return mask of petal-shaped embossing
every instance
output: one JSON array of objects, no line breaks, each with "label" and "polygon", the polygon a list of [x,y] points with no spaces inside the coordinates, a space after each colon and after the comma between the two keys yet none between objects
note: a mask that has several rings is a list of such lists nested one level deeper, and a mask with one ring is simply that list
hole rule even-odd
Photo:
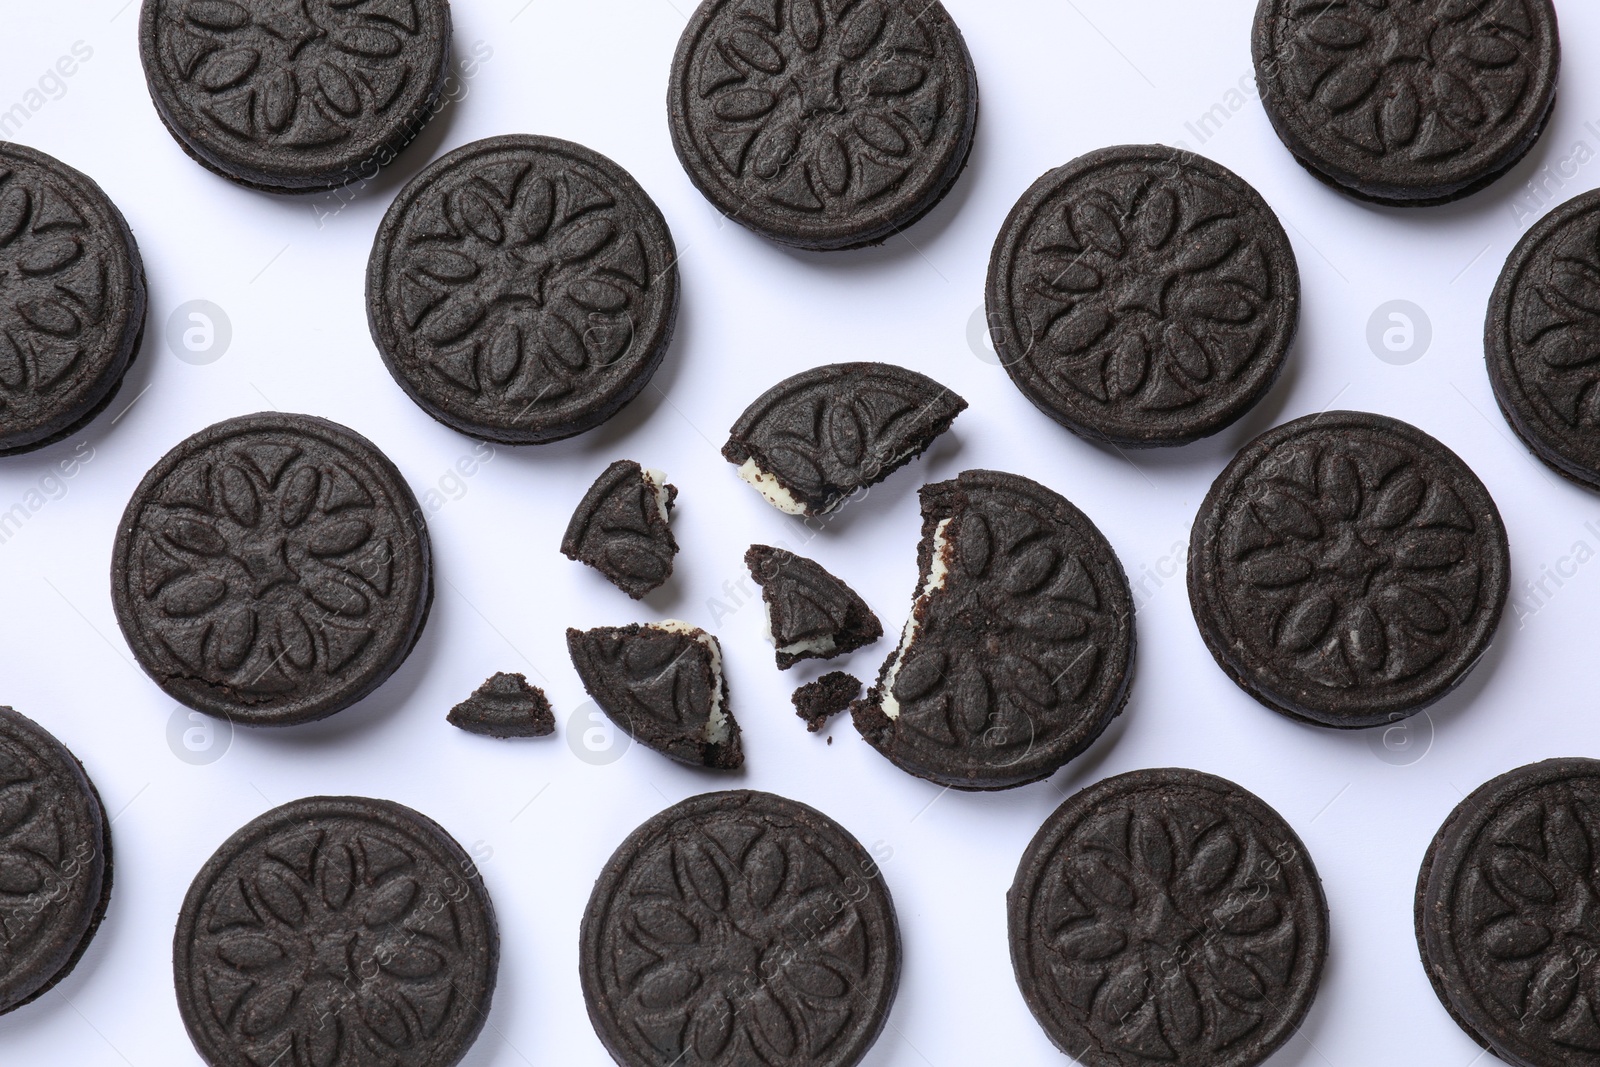
[{"label": "petal-shaped embossing", "polygon": [[1583,970],[1570,955],[1553,952],[1540,964],[1528,986],[1525,1013],[1545,1022],[1552,1022],[1564,1015],[1576,995]]},{"label": "petal-shaped embossing", "polygon": [[1256,934],[1274,927],[1281,917],[1281,909],[1272,899],[1253,899],[1247,898],[1233,898],[1225,909],[1222,926],[1230,934],[1245,936]]},{"label": "petal-shaped embossing", "polygon": [[161,603],[162,610],[169,615],[179,617],[190,617],[203,614],[221,601],[227,590],[226,583],[216,578],[193,576],[180,579],[168,586],[162,596]]},{"label": "petal-shaped embossing", "polygon": [[184,13],[192,23],[209,29],[220,30],[232,30],[242,28],[250,23],[250,15],[247,9],[231,0],[191,0],[184,8]]},{"label": "petal-shaped embossing", "polygon": [[866,111],[855,120],[855,130],[867,144],[886,154],[895,156],[902,155],[909,150],[909,144],[901,132],[892,124],[876,114]]},{"label": "petal-shaped embossing", "polygon": [[1391,475],[1378,489],[1370,511],[1363,517],[1364,521],[1382,529],[1392,529],[1411,519],[1422,504],[1428,486],[1415,471],[1408,467]]},{"label": "petal-shaped embossing", "polygon": [[371,897],[362,916],[362,921],[368,928],[381,929],[394,925],[411,913],[419,895],[419,887],[414,879],[407,877],[399,877],[391,880],[379,888]]},{"label": "petal-shaped embossing", "polygon": [[1482,934],[1485,951],[1495,958],[1501,960],[1519,960],[1535,955],[1548,946],[1552,939],[1551,931],[1540,922],[1522,917],[1513,916],[1491,924]]},{"label": "petal-shaped embossing", "polygon": [[309,1067],[333,1067],[339,1058],[343,1036],[343,1027],[336,1014],[330,1014],[325,1017],[318,1017],[318,1025],[309,1028],[305,1033],[306,1052],[309,1058]]},{"label": "petal-shaped embossing", "polygon": [[347,554],[367,543],[373,532],[371,524],[361,519],[351,519],[338,522],[332,522],[315,529],[307,544],[307,551],[317,557],[331,557]]},{"label": "petal-shaped embossing", "polygon": [[1288,550],[1269,550],[1260,552],[1246,559],[1241,567],[1241,576],[1246,583],[1261,588],[1282,588],[1301,583],[1312,576],[1314,568],[1310,561],[1298,553]]},{"label": "petal-shaped embossing", "polygon": [[962,724],[971,737],[980,737],[987,728],[994,709],[992,691],[987,678],[982,671],[970,666],[957,680],[954,690],[954,701]]},{"label": "petal-shaped embossing", "polygon": [[1228,831],[1219,831],[1210,835],[1196,852],[1186,868],[1185,877],[1190,885],[1201,894],[1210,895],[1230,882],[1236,872],[1241,853],[1238,843]]},{"label": "petal-shaped embossing", "polygon": [[220,477],[220,497],[226,511],[235,522],[246,528],[253,528],[259,523],[261,516],[260,499],[248,474],[237,465],[229,464],[223,468]]},{"label": "petal-shaped embossing", "polygon": [[256,70],[260,62],[260,55],[256,50],[247,48],[218,51],[202,63],[195,77],[195,81],[208,91],[219,92],[241,84]]},{"label": "petal-shaped embossing", "polygon": [[513,377],[521,363],[523,356],[522,331],[515,321],[506,321],[496,329],[485,352],[483,362],[483,372],[488,381],[497,386],[503,386]]},{"label": "petal-shaped embossing", "polygon": [[31,859],[13,852],[0,852],[0,894],[23,896],[35,893],[44,887],[44,876]]},{"label": "petal-shaped embossing", "polygon": [[840,34],[838,46],[840,53],[845,59],[854,60],[861,58],[877,42],[883,31],[886,19],[885,9],[879,0],[870,0],[856,6],[845,18]]},{"label": "petal-shaped embossing", "polygon": [[337,64],[325,62],[317,67],[317,81],[325,98],[334,111],[351,119],[360,113],[362,106],[359,90],[353,78]]},{"label": "petal-shaped embossing", "polygon": [[1281,537],[1313,541],[1322,537],[1322,526],[1313,509],[1292,492],[1276,486],[1269,486],[1254,502],[1255,513],[1269,530]]},{"label": "petal-shaped embossing", "polygon": [[1476,126],[1485,120],[1485,109],[1476,92],[1469,84],[1447,71],[1439,70],[1434,73],[1432,85],[1435,98],[1442,112],[1458,125]]},{"label": "petal-shaped embossing", "polygon": [[1318,466],[1318,487],[1321,498],[1330,514],[1340,519],[1355,519],[1359,513],[1362,499],[1360,475],[1352,460],[1346,455],[1330,451],[1323,455]]},{"label": "petal-shaped embossing", "polygon": [[830,405],[826,418],[827,441],[836,459],[847,467],[853,467],[860,463],[866,452],[868,435],[855,405],[842,399]]},{"label": "petal-shaped embossing", "polygon": [[377,956],[380,968],[390,975],[407,980],[417,980],[429,978],[446,969],[445,959],[437,952],[423,945],[418,944],[408,936],[381,948]]},{"label": "petal-shaped embossing", "polygon": [[34,810],[34,788],[30,785],[24,785],[9,788],[0,793],[0,835],[9,833],[24,821]]},{"label": "petal-shaped embossing", "polygon": [[259,83],[259,103],[263,125],[269,132],[280,133],[289,128],[296,113],[299,97],[299,84],[291,68],[276,68],[268,71]]},{"label": "petal-shaped embossing", "polygon": [[1357,60],[1340,67],[1324,80],[1319,89],[1319,96],[1322,103],[1332,111],[1342,111],[1364,99],[1378,85],[1378,72],[1369,64],[1361,60]]},{"label": "petal-shaped embossing", "polygon": [[269,913],[286,926],[297,927],[306,919],[307,912],[302,890],[287,871],[275,866],[267,866],[254,879],[255,894]]},{"label": "petal-shaped embossing", "polygon": [[983,515],[976,512],[969,512],[962,517],[956,541],[957,556],[964,571],[972,577],[981,577],[987,572],[993,555],[993,538],[988,522]]},{"label": "petal-shaped embossing", "polygon": [[209,522],[185,517],[170,520],[164,530],[167,539],[178,548],[206,557],[213,557],[225,554],[228,546],[226,541]]},{"label": "petal-shaped embossing", "polygon": [[1181,969],[1174,967],[1165,973],[1155,992],[1162,1020],[1166,1023],[1166,1031],[1176,1038],[1180,1046],[1193,1047],[1200,1039],[1204,1030],[1204,1018],[1198,994],[1190,980]]},{"label": "petal-shaped embossing", "polygon": [[1416,630],[1431,634],[1445,634],[1450,628],[1449,614],[1429,595],[1419,590],[1406,586],[1395,587],[1384,599],[1399,617]]},{"label": "petal-shaped embossing", "polygon": [[1202,956],[1205,967],[1224,989],[1240,999],[1254,1001],[1262,999],[1266,992],[1260,979],[1248,966],[1226,954],[1215,942],[1207,944]]},{"label": "petal-shaped embossing", "polygon": [[648,937],[667,945],[691,945],[700,942],[700,934],[693,922],[675,905],[647,900],[633,910],[632,917],[639,927]]},{"label": "petal-shaped embossing", "polygon": [[892,695],[900,702],[907,703],[921,699],[943,682],[945,663],[942,652],[932,650],[925,652],[916,652],[907,656],[895,678]]},{"label": "petal-shaped embossing", "polygon": [[240,1031],[247,1037],[259,1037],[276,1029],[286,1020],[299,992],[298,984],[276,983],[259,987],[246,1001],[239,1022]]},{"label": "petal-shaped embossing", "polygon": [[1006,657],[1002,682],[1007,691],[1021,697],[1027,702],[1040,707],[1053,707],[1057,701],[1054,684],[1049,674],[1036,663],[1019,655]]},{"label": "petal-shaped embossing", "polygon": [[1394,554],[1396,564],[1407,569],[1433,569],[1449,567],[1466,559],[1469,551],[1469,543],[1466,537],[1455,531],[1424,529],[1404,532],[1399,539]]},{"label": "petal-shaped embossing", "polygon": [[836,135],[828,133],[818,139],[810,165],[810,173],[820,187],[832,196],[842,195],[850,183],[851,171],[848,156],[844,147]]},{"label": "petal-shaped embossing", "polygon": [[335,844],[320,850],[317,861],[317,887],[322,900],[330,909],[337,911],[345,906],[353,894],[356,886],[356,870],[354,856],[345,844]]},{"label": "petal-shaped embossing", "polygon": [[758,70],[768,74],[778,74],[784,70],[786,63],[780,50],[765,37],[751,30],[741,30],[732,34],[722,42],[728,52]]},{"label": "petal-shaped embossing", "polygon": [[1054,573],[1058,560],[1056,552],[1049,544],[1039,543],[1026,547],[1007,562],[1001,577],[1002,587],[1012,594],[1019,595],[1034,591],[1044,584]]},{"label": "petal-shaped embossing", "polygon": [[479,269],[472,259],[454,250],[429,245],[418,248],[411,253],[409,265],[428,277],[446,284],[457,284],[471,280],[478,275]]},{"label": "petal-shaped embossing", "polygon": [[218,628],[211,642],[212,654],[218,666],[225,671],[235,670],[244,663],[254,645],[257,631],[257,615],[252,607],[244,606],[234,610]]},{"label": "petal-shaped embossing", "polygon": [[406,1047],[410,1042],[404,1015],[388,997],[373,993],[368,993],[360,998],[362,1019],[373,1034],[383,1043],[394,1049]]},{"label": "petal-shaped embossing", "polygon": [[1513,898],[1535,904],[1548,904],[1558,897],[1555,887],[1527,856],[1517,852],[1505,851],[1496,854],[1490,867],[1495,884]]},{"label": "petal-shaped embossing", "polygon": [[1209,380],[1212,375],[1211,361],[1204,348],[1189,331],[1175,323],[1170,323],[1164,332],[1163,339],[1165,353],[1173,364],[1190,380],[1197,383]]},{"label": "petal-shaped embossing", "polygon": [[741,88],[718,95],[713,105],[713,112],[718,118],[732,122],[743,122],[762,117],[772,111],[777,102],[777,97],[767,90],[756,88]]},{"label": "petal-shaped embossing", "polygon": [[401,43],[398,37],[392,33],[369,25],[350,25],[335,28],[329,35],[331,42],[336,48],[349,53],[371,58],[386,58],[397,55],[401,50]]},{"label": "petal-shaped embossing", "polygon": [[1304,32],[1310,39],[1328,47],[1338,49],[1350,49],[1369,40],[1369,33],[1362,25],[1350,19],[1324,14],[1307,22]]},{"label": "petal-shaped embossing", "polygon": [[474,330],[484,318],[487,310],[482,302],[472,295],[465,293],[452,298],[444,303],[426,319],[421,332],[424,338],[437,344],[445,345],[458,340]]},{"label": "petal-shaped embossing", "polygon": [[224,938],[217,943],[217,953],[226,962],[237,969],[246,970],[264,969],[287,959],[287,954],[281,945],[271,938],[256,933],[243,933]]},{"label": "petal-shaped embossing", "polygon": [[1065,355],[1083,351],[1101,339],[1111,329],[1113,319],[1104,308],[1090,304],[1080,304],[1051,324],[1049,338],[1052,346]]},{"label": "petal-shaped embossing", "polygon": [[733,1032],[734,1010],[726,997],[719,991],[714,991],[696,1006],[690,1014],[688,1032],[688,1044],[699,1061],[709,1064],[718,1062],[728,1045]]},{"label": "petal-shaped embossing", "polygon": [[1171,839],[1165,827],[1150,817],[1141,817],[1134,822],[1131,832],[1131,845],[1132,857],[1145,871],[1159,882],[1164,883],[1170,880],[1174,872],[1174,857]]},{"label": "petal-shaped embossing", "polygon": [[300,525],[305,519],[316,502],[321,480],[318,470],[311,466],[301,466],[287,481],[280,500],[279,517],[283,524],[291,529]]},{"label": "petal-shaped embossing", "polygon": [[1402,81],[1391,96],[1384,100],[1381,112],[1380,127],[1385,144],[1391,146],[1403,146],[1411,143],[1416,136],[1420,122],[1421,110],[1417,96],[1409,81]]},{"label": "petal-shaped embossing", "polygon": [[352,618],[360,618],[366,615],[370,606],[367,596],[344,580],[339,580],[317,572],[304,579],[304,588],[314,603],[332,613]]},{"label": "petal-shaped embossing", "polygon": [[690,847],[679,851],[678,855],[683,867],[687,885],[705,906],[716,912],[722,912],[728,905],[729,891],[727,881],[722,872],[703,847]]},{"label": "petal-shaped embossing", "polygon": [[597,218],[581,222],[567,229],[554,243],[554,254],[563,263],[574,263],[590,259],[605,247],[615,235],[615,226],[606,218]]},{"label": "petal-shaped embossing", "polygon": [[1380,670],[1385,660],[1387,645],[1382,624],[1369,605],[1358,604],[1351,608],[1344,621],[1341,639],[1345,654],[1352,665],[1365,672],[1374,673]]},{"label": "petal-shaped embossing", "polygon": [[38,276],[54,274],[74,262],[82,254],[82,244],[77,236],[47,238],[39,242],[19,258],[17,265],[23,273]]},{"label": "petal-shaped embossing", "polygon": [[874,70],[865,83],[868,94],[880,96],[897,96],[909,93],[921,86],[926,79],[926,71],[919,65],[905,60],[891,60]]},{"label": "petal-shaped embossing", "polygon": [[1180,215],[1177,198],[1171,190],[1164,187],[1158,187],[1151,190],[1141,205],[1135,220],[1138,236],[1147,248],[1157,250],[1165,246],[1175,232]]},{"label": "petal-shaped embossing", "polygon": [[28,188],[14,181],[0,196],[0,248],[9,245],[22,231],[31,216],[31,200]]},{"label": "petal-shaped embossing", "polygon": [[1294,605],[1285,615],[1280,625],[1278,643],[1287,651],[1294,653],[1307,651],[1319,643],[1332,624],[1337,607],[1332,599],[1320,592],[1312,592]]},{"label": "petal-shaped embossing", "polygon": [[636,986],[635,995],[645,1008],[657,1011],[683,1006],[700,984],[700,979],[686,967],[676,963],[667,963],[646,974]]},{"label": "petal-shaped embossing", "polygon": [[1068,959],[1086,962],[1095,962],[1113,957],[1121,953],[1127,944],[1127,937],[1112,924],[1091,922],[1074,927],[1060,935],[1055,942],[1055,950]]},{"label": "petal-shaped embossing", "polygon": [[1209,270],[1218,265],[1238,248],[1241,242],[1237,229],[1225,223],[1216,223],[1202,228],[1188,235],[1175,260],[1175,266],[1181,271],[1193,273]]},{"label": "petal-shaped embossing", "polygon": [[1135,957],[1128,960],[1115,970],[1099,991],[1095,1001],[1095,1012],[1105,1022],[1114,1026],[1123,1024],[1150,996],[1151,979],[1142,959]]},{"label": "petal-shaped embossing", "polygon": [[505,238],[505,231],[499,207],[475,184],[469,184],[453,192],[451,200],[457,216],[466,229],[481,240],[492,245],[499,245]]},{"label": "petal-shaped embossing", "polygon": [[1104,857],[1097,853],[1072,857],[1070,864],[1076,885],[1095,900],[1108,906],[1125,910],[1132,909],[1137,899],[1132,886],[1123,875],[1111,867]]},{"label": "petal-shaped embossing", "polygon": [[1149,367],[1148,345],[1143,335],[1137,332],[1131,332],[1118,343],[1107,363],[1106,382],[1108,390],[1112,395],[1125,398],[1135,395],[1146,381]]},{"label": "petal-shaped embossing", "polygon": [[620,311],[628,306],[628,296],[622,289],[608,282],[591,278],[579,278],[568,285],[567,294],[575,303],[591,311],[609,313]]},{"label": "petal-shaped embossing", "polygon": [[785,1060],[794,1055],[798,1045],[795,1025],[779,1002],[764,990],[749,1001],[754,1028],[772,1050]]},{"label": "petal-shaped embossing", "polygon": [[62,301],[53,297],[25,300],[17,305],[17,311],[25,321],[39,331],[59,337],[70,337],[78,333],[81,328],[79,317],[74,310]]},{"label": "petal-shaped embossing", "polygon": [[1588,834],[1583,824],[1567,805],[1557,805],[1547,811],[1544,826],[1544,838],[1547,854],[1563,863],[1577,876],[1587,878],[1590,873],[1593,854]]},{"label": "petal-shaped embossing", "polygon": [[1072,213],[1072,223],[1074,231],[1093,247],[1110,256],[1120,259],[1125,247],[1116,216],[1098,201],[1091,201],[1078,206]]},{"label": "petal-shaped embossing", "polygon": [[831,968],[802,959],[796,959],[784,969],[785,978],[807,996],[819,999],[834,999],[845,996],[849,991],[849,985],[841,975]]}]

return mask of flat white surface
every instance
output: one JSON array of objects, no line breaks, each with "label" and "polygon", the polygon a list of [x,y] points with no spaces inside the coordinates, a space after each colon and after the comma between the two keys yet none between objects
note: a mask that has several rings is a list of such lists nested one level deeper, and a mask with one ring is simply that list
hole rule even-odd
[{"label": "flat white surface", "polygon": [[[108,919],[75,973],[39,1003],[0,1019],[0,1063],[155,1066],[197,1063],[174,1007],[169,960],[172,925],[188,880],[226,835],[270,806],[313,793],[392,797],[432,815],[478,856],[502,923],[503,961],[490,1025],[467,1065],[608,1065],[584,1015],[577,979],[577,925],[595,873],[627,832],[671,801],[737,783],[816,804],[881,851],[904,931],[905,969],[899,1000],[869,1067],[1061,1063],[1016,993],[1006,950],[1004,895],[1026,841],[1068,792],[1113,772],[1182,764],[1233,778],[1274,805],[1303,836],[1323,876],[1332,913],[1332,948],[1319,1000],[1273,1067],[1466,1066],[1480,1053],[1438,1006],[1418,962],[1410,925],[1413,882],[1426,843],[1463,794],[1491,776],[1534,759],[1596,752],[1593,633],[1600,620],[1600,564],[1573,562],[1600,547],[1600,498],[1547,474],[1512,437],[1496,411],[1480,357],[1483,311],[1500,263],[1541,206],[1526,186],[1536,178],[1562,200],[1600,182],[1600,5],[1559,0],[1565,61],[1556,120],[1531,157],[1492,189],[1456,206],[1410,212],[1365,207],[1322,186],[1291,161],[1250,92],[1250,0],[946,0],[971,45],[983,90],[977,149],[960,185],[928,219],[881,249],[823,256],[786,252],[721,219],[692,188],[671,150],[663,106],[668,64],[692,0],[455,0],[458,59],[482,41],[493,53],[398,165],[321,226],[311,202],[244,192],[194,165],[164,131],[146,96],[136,49],[137,2],[0,0],[0,111],[18,101],[80,40],[94,55],[15,135],[96,177],[128,216],[150,272],[150,335],[116,405],[71,443],[0,463],[0,512],[18,502],[81,443],[94,455],[0,550],[0,699],[41,721],[82,757],[115,818],[116,890]],[[366,703],[323,723],[286,732],[238,731],[221,760],[195,766],[168,747],[173,705],[131,662],[112,615],[106,575],[115,522],[140,475],[176,441],[214,421],[268,407],[326,415],[368,435],[392,456],[418,493],[439,492],[431,522],[439,592],[422,642],[398,674]],[[946,793],[895,770],[837,719],[831,745],[806,733],[788,705],[791,688],[826,667],[777,673],[739,561],[750,542],[789,543],[848,579],[897,633],[915,587],[916,486],[972,466],[1016,470],[1062,491],[1101,525],[1139,586],[1139,674],[1127,712],[1091,751],[1049,782],[990,797]],[[1220,674],[1195,632],[1180,574],[1190,523],[1209,482],[1242,443],[1266,427],[1335,404],[1411,420],[1457,450],[1490,487],[1509,525],[1518,595],[1495,647],[1464,688],[1416,722],[1411,764],[1386,763],[1373,736],[1303,728],[1261,708]],[[652,389],[610,424],[570,443],[497,452],[467,478],[454,472],[475,444],[427,418],[389,379],[369,339],[363,308],[364,265],[378,220],[402,182],[433,156],[480,137],[521,130],[577,139],[619,160],[660,203],[682,252],[683,309],[674,346]],[[1044,170],[1108,143],[1184,141],[1251,180],[1285,220],[1303,271],[1302,329],[1285,378],[1243,423],[1207,443],[1127,459],[1082,443],[1039,414],[967,340],[994,235],[1014,199]],[[973,403],[947,440],[815,537],[759,500],[716,452],[742,406],[782,376],[850,357],[900,362],[945,381]],[[742,778],[700,774],[636,747],[608,766],[577,758],[566,719],[585,697],[564,653],[563,629],[675,616],[721,636],[749,759]],[[605,464],[622,456],[664,469],[681,491],[673,526],[684,549],[671,582],[640,606],[556,550],[573,503]],[[548,689],[563,727],[546,741],[498,743],[449,728],[443,714],[495,670],[523,671]],[[232,347],[210,366],[178,361],[164,338],[171,310],[195,298],[222,306],[232,323]],[[1369,316],[1391,299],[1413,300],[1432,318],[1432,348],[1409,366],[1380,362],[1365,340]],[[1557,566],[1570,575],[1537,610],[1522,586]],[[869,678],[893,643],[887,640],[839,665]]]}]

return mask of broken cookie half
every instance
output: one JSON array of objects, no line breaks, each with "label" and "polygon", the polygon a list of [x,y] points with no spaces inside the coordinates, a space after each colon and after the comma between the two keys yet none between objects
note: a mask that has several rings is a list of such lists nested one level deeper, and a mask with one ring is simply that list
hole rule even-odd
[{"label": "broken cookie half", "polygon": [[784,380],[757,399],[736,422],[721,453],[770,504],[787,514],[813,516],[833,512],[859,491],[878,483],[925,451],[967,406],[966,401],[945,386],[917,372],[885,363],[856,362],[822,366]]},{"label": "broken cookie half", "polygon": [[845,583],[813,561],[771,546],[753,545],[746,552],[745,563],[756,583],[761,587],[768,625],[768,635],[775,646],[778,669],[786,670],[804,659],[830,659],[874,643],[883,635],[883,625],[864,600]]},{"label": "broken cookie half", "polygon": [[922,488],[923,535],[919,550],[920,586],[898,648],[887,658],[872,689],[852,706],[853,721],[865,739],[904,771],[942,785],[969,790],[1007,789],[1045,778],[1086,749],[1124,707],[1132,676],[1135,646],[1133,603],[1125,572],[1106,539],[1084,514],[1052,490],[1019,475],[969,470],[954,479]]},{"label": "broken cookie half", "polygon": [[644,468],[635,461],[619,460],[605,470],[581,500],[570,521],[560,549],[569,558],[592,566],[631,597],[638,600],[665,582],[670,575],[678,545],[669,527],[670,513],[678,492],[662,472]]},{"label": "broken cookie half", "polygon": [[566,631],[570,657],[587,691],[604,713],[631,738],[681,762],[716,769],[737,769],[743,765],[740,729],[730,711],[720,643],[712,634],[686,623],[668,619],[662,623]]},{"label": "broken cookie half", "polygon": [[529,684],[524,674],[499,672],[492,676],[466,700],[452,708],[447,717],[449,723],[467,732],[504,739],[544,736],[554,733],[556,726],[550,703],[542,690]]}]

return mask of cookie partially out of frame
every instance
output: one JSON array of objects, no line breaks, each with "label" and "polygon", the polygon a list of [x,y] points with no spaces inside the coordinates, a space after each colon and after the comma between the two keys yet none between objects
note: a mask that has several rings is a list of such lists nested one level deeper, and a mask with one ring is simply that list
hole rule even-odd
[{"label": "cookie partially out of frame", "polygon": [[137,486],[118,526],[111,571],[112,601],[118,623],[140,667],[173,699],[205,713],[250,725],[292,725],[330,716],[372,693],[399,668],[419,638],[433,598],[431,547],[421,509],[397,468],[370,441],[341,425],[311,416],[268,412],[222,421],[186,439],[160,460]]},{"label": "cookie partially out of frame", "polygon": [[971,154],[978,114],[978,84],[972,61],[958,27],[938,0],[871,0],[859,4],[828,0],[705,0],[691,17],[678,45],[670,77],[668,113],[674,148],[693,183],[724,214],[768,239],[805,249],[835,250],[879,243],[922,218],[951,190]]},{"label": "cookie partially out of frame", "polygon": [[1267,115],[1284,144],[1311,174],[1355,197],[1396,206],[1421,206],[1458,200],[1494,183],[1529,152],[1544,131],[1555,105],[1561,53],[1553,0],[1473,0],[1305,3],[1300,0],[1259,0],[1252,41],[1257,82]]},{"label": "cookie partially out of frame", "polygon": [[45,154],[15,143],[0,143],[0,456],[25,453],[59,441],[83,428],[112,402],[141,344],[147,309],[145,274],[139,250],[122,214],[92,179]]},{"label": "cookie partially out of frame", "polygon": [[309,3],[274,0],[143,0],[138,42],[150,95],[159,116],[186,153],[207,168],[239,184],[273,193],[310,193],[374,178],[437,112],[450,64],[451,20],[448,0],[339,0]]},{"label": "cookie partially out of frame", "polygon": [[1488,649],[1500,620],[1510,583],[1510,557],[1504,524],[1484,484],[1456,454],[1431,436],[1401,421],[1370,413],[1334,411],[1301,418],[1269,431],[1247,445],[1219,476],[1199,510],[1191,536],[1187,581],[1193,613],[1204,641],[1225,673],[1265,706],[1309,724],[1351,729],[1383,725],[1416,713],[1458,687]]}]

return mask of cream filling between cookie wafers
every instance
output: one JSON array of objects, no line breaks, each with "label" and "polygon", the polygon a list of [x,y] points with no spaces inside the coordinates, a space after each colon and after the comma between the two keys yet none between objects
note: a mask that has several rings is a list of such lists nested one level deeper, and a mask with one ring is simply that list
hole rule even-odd
[{"label": "cream filling between cookie wafers", "polygon": [[800,641],[784,646],[777,646],[772,627],[771,605],[763,601],[764,617],[764,638],[774,645],[779,653],[794,656],[810,653],[825,656],[835,650],[837,643],[834,634],[826,634],[813,638]]},{"label": "cream filling between cookie wafers", "polygon": [[738,475],[755,489],[771,504],[786,514],[795,515],[802,515],[806,513],[806,506],[781,485],[775,476],[763,470],[753,457],[744,462],[738,469]]},{"label": "cream filling between cookie wafers", "polygon": [[706,742],[714,745],[727,743],[730,736],[729,720],[723,704],[723,663],[720,645],[716,638],[702,629],[684,621],[670,619],[651,625],[656,629],[688,636],[704,646],[710,652],[710,670],[712,677],[712,696],[706,731]]},{"label": "cream filling between cookie wafers", "polygon": [[647,488],[652,493],[662,521],[664,524],[669,522],[668,495],[666,491],[667,476],[664,472],[653,469],[642,468],[641,473]]},{"label": "cream filling between cookie wafers", "polygon": [[951,518],[941,519],[934,530],[929,571],[913,603],[911,613],[904,628],[901,642],[881,684],[879,700],[881,709],[886,717],[892,720],[897,719],[901,708],[893,693],[893,687],[904,659],[915,637],[918,627],[918,609],[946,584],[949,570],[949,544],[946,534]]}]

